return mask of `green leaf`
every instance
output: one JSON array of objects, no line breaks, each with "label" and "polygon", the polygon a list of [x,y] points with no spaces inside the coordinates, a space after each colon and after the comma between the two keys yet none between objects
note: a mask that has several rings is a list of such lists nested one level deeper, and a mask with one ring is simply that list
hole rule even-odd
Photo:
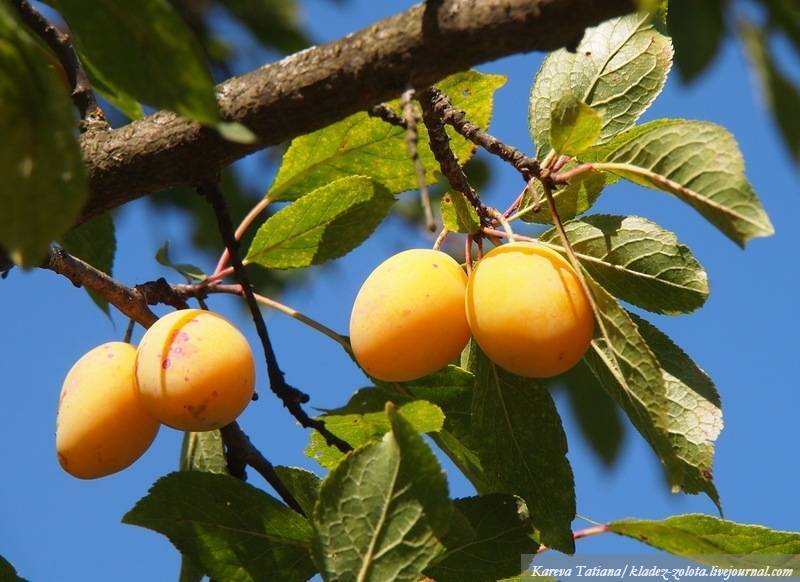
[{"label": "green leaf", "polygon": [[480,229],[480,221],[477,212],[462,193],[455,191],[444,194],[441,203],[441,214],[444,225],[449,231],[454,232],[473,234],[477,233]]},{"label": "green leaf", "polygon": [[574,53],[563,48],[550,54],[543,63],[534,82],[530,98],[529,125],[531,136],[537,147],[537,157],[543,160],[551,151],[551,113],[562,98],[571,96],[593,108],[604,112],[600,137],[600,144],[632,126],[663,88],[672,60],[672,48],[670,40],[655,29],[651,15],[639,13],[607,21],[596,27],[588,29]]},{"label": "green leaf", "polygon": [[693,81],[708,68],[717,54],[725,33],[725,20],[724,15],[727,8],[727,0],[704,0],[700,2],[693,0],[671,0],[668,15],[669,30],[675,46],[675,61],[682,80],[687,83]]},{"label": "green leaf", "polygon": [[364,176],[351,176],[333,181],[275,213],[257,231],[244,262],[258,264],[267,268],[300,268],[322,263],[343,256],[362,243],[385,218],[394,202],[394,198],[386,187]]},{"label": "green leaf", "polygon": [[594,452],[606,467],[611,467],[618,458],[625,435],[619,409],[605,391],[584,360],[565,373],[553,379],[553,384],[561,384],[565,387],[570,407],[588,447]]},{"label": "green leaf", "polygon": [[[222,437],[219,430],[203,432],[184,432],[182,442],[179,467],[181,471],[202,471],[211,473],[228,474],[227,460],[225,456]],[[201,582],[206,573],[187,556],[182,554],[179,582]]]},{"label": "green leaf", "polygon": [[[115,226],[110,213],[105,213],[88,221],[66,233],[61,240],[61,244],[66,251],[109,275],[113,275],[113,269],[116,247]],[[106,315],[110,314],[108,301],[103,297],[91,291],[86,290],[92,300]]]},{"label": "green leaf", "polygon": [[0,243],[15,263],[27,268],[38,265],[47,253],[49,243],[64,234],[75,222],[87,196],[86,176],[80,150],[75,137],[75,117],[67,89],[48,62],[40,45],[30,37],[8,3],[0,3],[0,132],[5,146],[0,149],[0,172],[4,178],[0,196]]},{"label": "green leaf", "polygon": [[158,250],[155,256],[156,261],[160,264],[174,270],[189,280],[203,281],[208,276],[198,267],[191,264],[181,263],[173,263],[169,255],[169,241],[166,241]]},{"label": "green leaf", "polygon": [[276,466],[275,471],[280,479],[298,503],[308,517],[313,514],[314,507],[318,499],[321,482],[319,478],[311,472],[300,468],[294,467]]},{"label": "green leaf", "polygon": [[251,582],[272,580],[305,581],[316,572],[309,553],[314,531],[308,521],[264,492],[230,476],[194,471],[183,471],[162,477],[123,519],[124,523],[141,526],[166,535],[177,549],[211,577],[232,582]]},{"label": "green leaf", "polygon": [[214,87],[200,44],[166,0],[140,0],[133,11],[126,0],[100,0],[88,3],[83,0],[47,0],[65,19],[74,35],[75,45],[82,60],[110,86],[116,89],[116,93],[157,108],[164,108],[209,125],[215,125],[219,119]]},{"label": "green leaf", "polygon": [[479,458],[490,488],[495,492],[517,495],[526,501],[534,527],[541,532],[541,543],[566,553],[575,552],[571,523],[575,516],[575,499],[573,474],[566,456],[567,442],[555,404],[546,388],[535,380],[515,376],[498,367],[472,342],[468,348],[469,369],[476,377],[472,406],[472,428]]},{"label": "green leaf", "polygon": [[712,479],[714,444],[723,427],[723,422],[720,396],[711,378],[679,347],[665,334],[649,322],[630,313],[641,334],[661,365],[668,402],[668,427],[669,437],[676,455],[681,462],[676,464],[671,476],[672,483],[684,491],[693,494],[705,492],[722,512],[720,498]]},{"label": "green leaf", "polygon": [[618,136],[608,144],[587,152],[585,157],[598,162],[594,164],[595,169],[608,172],[646,187],[671,193],[694,208],[730,238],[742,246],[752,238],[774,234],[774,228],[745,175],[743,158],[734,138],[722,127],[707,122],[665,119],[643,124]]},{"label": "green leaf", "polygon": [[609,523],[609,530],[615,533],[635,539],[660,550],[710,566],[762,568],[766,566],[778,568],[793,568],[795,577],[800,569],[800,533],[772,530],[763,526],[742,524],[701,514],[689,514],[669,517],[663,520],[650,520],[628,519]]},{"label": "green leaf", "polygon": [[777,66],[769,46],[768,39],[764,33],[748,23],[742,23],[739,28],[752,63],[758,75],[762,91],[775,119],[776,124],[782,134],[784,141],[795,161],[800,163],[800,116],[796,115],[800,107],[800,90]]},{"label": "green leaf", "polygon": [[526,554],[535,554],[540,545],[532,538],[533,531],[524,501],[511,495],[494,494],[485,496],[459,499],[454,502],[456,513],[464,516],[471,527],[472,537],[465,539],[452,539],[450,534],[444,539],[445,553],[437,557],[433,565],[425,573],[438,582],[494,582],[501,577],[512,576],[522,571],[521,555]]},{"label": "green leaf", "polygon": [[600,384],[623,409],[632,423],[654,450],[668,471],[677,461],[668,436],[668,416],[669,406],[666,387],[658,362],[628,313],[619,306],[618,302],[587,274],[586,280],[599,312],[596,317],[601,324],[596,325],[596,336],[584,359]]},{"label": "green leaf", "polygon": [[[554,191],[553,195],[561,220],[569,220],[585,212],[593,206],[607,184],[607,179],[612,177],[600,172],[588,171],[579,174],[570,180],[568,184]],[[530,209],[521,215],[521,219],[526,222],[545,224],[554,224],[540,181],[536,181],[527,190],[521,204],[520,212]],[[564,172],[576,167],[577,162],[571,162],[564,167]],[[537,201],[538,211],[534,212],[532,208]]]},{"label": "green leaf", "polygon": [[20,577],[14,567],[6,560],[0,555],[0,579],[4,582],[27,582],[26,580]]},{"label": "green leaf", "polygon": [[565,96],[556,103],[551,111],[550,130],[550,137],[551,145],[557,154],[575,156],[588,149],[595,144],[600,136],[602,125],[602,116],[590,106],[570,94]]},{"label": "green leaf", "polygon": [[[385,403],[378,411],[361,414],[327,414],[321,417],[327,429],[356,448],[373,441],[379,440],[391,429],[390,420],[385,413]],[[424,433],[439,431],[443,427],[444,415],[439,407],[428,402],[419,400],[409,402],[399,407],[404,417],[417,432]],[[310,436],[310,441],[304,452],[328,470],[339,464],[344,456],[337,448],[327,444],[323,436],[314,430]]]},{"label": "green leaf", "polygon": [[[702,306],[708,297],[708,282],[706,272],[686,246],[679,244],[674,234],[643,218],[632,216],[592,215],[565,224],[566,232],[580,261],[595,280],[614,296],[650,311],[667,314],[688,313]],[[560,237],[554,228],[540,236],[542,241],[555,245],[562,250]]]},{"label": "green leaf", "polygon": [[215,126],[219,134],[225,139],[234,143],[245,144],[245,145],[254,143],[259,139],[252,131],[242,124],[237,122],[219,122]]},{"label": "green leaf", "polygon": [[710,466],[713,453],[713,441],[721,428],[721,417],[714,407],[719,408],[713,397],[716,392],[705,374],[668,338],[650,326],[628,313],[600,286],[587,274],[586,279],[599,311],[602,324],[597,326],[598,331],[585,360],[601,385],[624,410],[635,427],[650,445],[665,468],[670,485],[675,492],[683,490],[687,493],[706,492],[719,508],[719,498],[711,480]]},{"label": "green leaf", "polygon": [[185,556],[181,556],[181,561],[178,582],[202,582],[206,574]]},{"label": "green leaf", "polygon": [[223,474],[228,474],[227,460],[225,456],[222,437],[219,430],[201,432],[185,432],[183,437],[180,464],[180,470],[185,471],[199,471]]},{"label": "green leaf", "polygon": [[298,25],[297,3],[293,0],[220,0],[222,4],[247,27],[264,46],[274,48],[285,53],[293,53],[309,46],[309,41]]},{"label": "green leaf", "polygon": [[[393,193],[417,188],[418,184],[414,166],[407,152],[404,129],[396,127],[362,112],[310,134],[295,139],[284,156],[280,169],[267,196],[274,201],[296,199],[341,177],[353,175],[365,175],[382,184]],[[505,77],[468,71],[446,78],[436,86],[450,97],[453,106],[464,110],[471,121],[481,127],[489,127],[494,92],[505,83]],[[466,162],[474,152],[474,145],[448,127],[452,147],[462,164]],[[426,169],[426,182],[434,183],[439,168],[428,147],[419,147],[420,161]],[[428,138],[424,126],[419,126],[419,144],[427,144]],[[398,102],[390,102],[389,107],[399,111]]]},{"label": "green leaf", "polygon": [[669,6],[669,0],[635,0],[636,6],[639,11],[648,13],[654,18],[654,25],[658,31],[667,34],[667,17]]},{"label": "green leaf", "polygon": [[388,580],[418,582],[422,572],[441,549],[440,539],[444,536],[450,524],[452,505],[448,497],[447,480],[433,453],[402,415],[390,405],[386,409],[392,428],[379,442],[372,442],[350,454],[323,481],[314,515],[314,522],[317,533],[313,556],[325,580],[343,579],[382,582]]}]

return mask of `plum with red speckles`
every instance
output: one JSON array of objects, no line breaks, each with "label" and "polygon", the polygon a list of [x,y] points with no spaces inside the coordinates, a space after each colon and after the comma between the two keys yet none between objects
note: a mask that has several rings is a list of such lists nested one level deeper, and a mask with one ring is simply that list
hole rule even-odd
[{"label": "plum with red speckles", "polygon": [[235,420],[251,400],[254,391],[255,375],[253,356],[246,338],[231,324],[218,314],[198,309],[187,309],[173,312],[158,320],[145,334],[140,343],[136,363],[136,378],[142,401],[151,414],[164,424],[185,431],[205,431],[219,428]]},{"label": "plum with red speckles", "polygon": [[56,429],[56,448],[59,462],[64,470],[78,478],[93,479],[117,472],[129,466],[147,450],[157,434],[160,425],[145,409],[139,397],[134,378],[136,348],[127,343],[111,342],[97,347],[86,354],[75,364],[66,376],[60,396]]}]

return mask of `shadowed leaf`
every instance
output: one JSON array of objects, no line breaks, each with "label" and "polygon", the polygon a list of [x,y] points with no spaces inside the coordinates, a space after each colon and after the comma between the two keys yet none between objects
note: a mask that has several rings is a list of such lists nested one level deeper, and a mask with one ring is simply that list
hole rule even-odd
[{"label": "shadowed leaf", "polygon": [[66,20],[74,35],[75,45],[82,60],[89,63],[89,69],[105,82],[105,86],[113,88],[118,99],[134,100],[159,108],[167,109],[212,126],[219,119],[214,87],[200,44],[166,0],[139,0],[134,11],[126,0],[98,0],[91,2],[80,0],[47,0]]},{"label": "shadowed leaf", "polygon": [[566,456],[567,443],[558,412],[547,389],[535,380],[513,375],[498,367],[482,353],[473,341],[467,349],[466,359],[476,380],[472,404],[472,425],[474,441],[488,487],[491,491],[516,495],[525,499],[533,524],[540,533],[542,543],[566,553],[574,553],[571,523],[575,516],[575,499],[573,474]]},{"label": "shadowed leaf", "polygon": [[314,522],[317,533],[314,549],[314,557],[324,579],[334,580],[347,579],[368,582],[398,581],[418,582],[423,571],[441,550],[440,540],[449,528],[452,512],[446,478],[433,453],[413,427],[389,404],[386,409],[392,429],[380,441],[370,443],[346,456],[323,482],[314,515]]},{"label": "shadowed leaf", "polygon": [[123,519],[124,523],[145,527],[166,535],[178,550],[212,578],[235,582],[258,582],[278,579],[290,581],[306,580],[316,572],[309,551],[314,532],[308,521],[264,492],[230,476],[196,471],[182,471],[162,477]]},{"label": "shadowed leaf", "polygon": [[3,186],[0,190],[0,244],[15,263],[27,268],[38,265],[47,253],[50,243],[64,234],[74,223],[87,195],[86,175],[80,150],[73,134],[76,129],[73,107],[66,88],[47,60],[45,50],[28,35],[25,28],[18,20],[8,2],[0,4],[0,132],[4,145],[0,150],[0,171],[3,177]]}]

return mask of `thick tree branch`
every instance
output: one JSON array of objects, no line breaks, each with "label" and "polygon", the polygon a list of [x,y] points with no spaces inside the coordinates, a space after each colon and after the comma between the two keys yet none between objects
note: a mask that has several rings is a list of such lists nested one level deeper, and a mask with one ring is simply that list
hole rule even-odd
[{"label": "thick tree branch", "polygon": [[410,85],[422,89],[453,73],[511,54],[576,45],[585,28],[635,9],[633,0],[430,0],[337,41],[309,49],[219,85],[217,91],[223,118],[245,124],[260,138],[259,144],[243,145],[225,141],[213,130],[163,111],[116,130],[84,135],[81,140],[90,178],[90,197],[81,221],[139,197],[168,188],[201,183],[209,174],[262,147],[278,144],[400,95]]}]

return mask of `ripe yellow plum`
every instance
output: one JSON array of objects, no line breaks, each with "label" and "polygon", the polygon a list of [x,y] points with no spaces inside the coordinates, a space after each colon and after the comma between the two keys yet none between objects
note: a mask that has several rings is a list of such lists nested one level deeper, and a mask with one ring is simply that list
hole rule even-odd
[{"label": "ripe yellow plum", "polygon": [[591,305],[572,266],[557,252],[537,243],[515,242],[496,247],[486,254],[473,271],[468,284],[466,302],[467,315],[472,334],[484,353],[499,366],[517,375],[536,378],[555,376],[571,368],[582,358],[592,340],[594,323]]},{"label": "ripe yellow plum", "polygon": [[364,282],[354,303],[350,323],[350,338],[355,358],[369,375],[383,381],[405,381],[418,378],[443,368],[457,357],[466,345],[470,334],[464,307],[467,276],[457,262],[447,254],[430,249],[415,249],[402,252],[391,257],[378,266]]},{"label": "ripe yellow plum", "polygon": [[187,309],[173,312],[159,319],[145,334],[140,342],[136,363],[136,378],[140,395],[147,410],[163,424],[185,431],[205,431],[220,428],[236,419],[251,400],[254,391],[255,373],[252,351],[245,337],[231,324],[218,314],[198,309]]},{"label": "ripe yellow plum", "polygon": [[136,389],[134,374],[136,348],[124,342],[110,342],[92,349],[74,365],[66,376],[60,396],[56,429],[56,447],[59,463],[65,471],[80,479],[92,479],[115,473],[129,466],[147,450],[157,434],[160,425],[145,409]]}]

